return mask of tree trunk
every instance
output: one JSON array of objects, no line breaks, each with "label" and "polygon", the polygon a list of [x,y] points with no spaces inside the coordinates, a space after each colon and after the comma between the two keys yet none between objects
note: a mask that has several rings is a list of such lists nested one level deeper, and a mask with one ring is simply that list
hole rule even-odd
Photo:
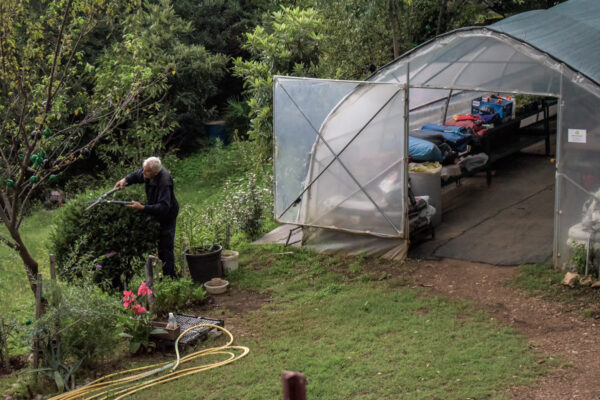
[{"label": "tree trunk", "polygon": [[36,277],[38,273],[39,269],[39,264],[32,256],[29,252],[20,235],[18,229],[10,227],[9,230],[11,236],[18,246],[17,250],[21,259],[22,259],[33,294],[37,293],[36,292]]},{"label": "tree trunk", "polygon": [[398,39],[399,34],[398,23],[398,17],[395,8],[394,0],[390,0],[388,4],[389,4],[389,16],[391,24],[392,29],[392,33],[393,49],[394,59],[400,56],[399,44]]},{"label": "tree trunk", "polygon": [[446,14],[447,10],[448,0],[440,0],[440,9],[439,11],[437,24],[436,31],[436,36],[440,35],[446,31]]}]

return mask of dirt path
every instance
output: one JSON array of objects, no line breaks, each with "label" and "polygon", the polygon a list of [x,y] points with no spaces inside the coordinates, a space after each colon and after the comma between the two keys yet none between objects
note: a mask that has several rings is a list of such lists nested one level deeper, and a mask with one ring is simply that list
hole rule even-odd
[{"label": "dirt path", "polygon": [[600,322],[592,318],[584,318],[579,309],[572,309],[564,305],[526,296],[517,290],[505,287],[504,282],[517,274],[518,270],[514,267],[500,267],[457,260],[447,260],[421,262],[415,274],[414,283],[430,290],[432,294],[474,301],[492,313],[493,317],[501,323],[513,327],[525,335],[533,348],[549,356],[553,356],[566,361],[566,365],[532,387],[517,387],[510,389],[515,399],[582,399],[597,400],[600,395],[600,349],[598,338],[600,334]]}]

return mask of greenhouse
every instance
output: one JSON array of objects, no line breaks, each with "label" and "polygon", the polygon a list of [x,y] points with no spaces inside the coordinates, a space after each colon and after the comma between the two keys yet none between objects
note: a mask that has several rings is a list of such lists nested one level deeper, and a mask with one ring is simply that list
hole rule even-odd
[{"label": "greenhouse", "polygon": [[[340,81],[277,76],[274,81],[274,118],[275,220],[303,227],[305,244],[323,251],[376,254],[398,259],[404,258],[415,229],[411,224],[415,199],[409,189],[409,160],[417,158],[411,151],[422,135],[443,134],[445,143],[451,140],[447,121],[474,114],[478,105],[488,102],[493,107],[511,104],[501,111],[496,125],[524,133],[511,145],[518,151],[520,140],[548,140],[548,128],[543,135],[526,137],[532,132],[514,120],[519,99],[542,99],[535,113],[543,114],[546,121],[555,113],[556,143],[553,260],[555,266],[564,268],[575,243],[589,248],[600,247],[596,229],[600,227],[600,127],[600,9],[594,0],[572,0],[552,8],[522,13],[489,26],[466,28],[447,33],[417,47],[377,71],[365,81]],[[474,167],[484,171],[498,151],[490,138],[492,144]],[[436,201],[426,195],[426,211]],[[441,151],[428,160],[442,161]],[[460,153],[463,149],[452,147],[448,154]],[[483,124],[493,132],[493,124]],[[476,140],[486,141],[485,133]]]}]

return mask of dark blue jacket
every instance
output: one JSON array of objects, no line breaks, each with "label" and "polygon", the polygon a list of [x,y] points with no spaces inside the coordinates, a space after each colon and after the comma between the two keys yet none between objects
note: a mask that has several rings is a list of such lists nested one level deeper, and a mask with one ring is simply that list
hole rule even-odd
[{"label": "dark blue jacket", "polygon": [[169,172],[163,166],[161,170],[153,179],[145,179],[142,173],[143,169],[140,169],[127,175],[125,179],[128,185],[133,184],[140,184],[144,182],[147,199],[147,203],[143,211],[153,216],[162,224],[175,222],[179,210],[179,206],[174,194],[173,184],[173,180]]}]

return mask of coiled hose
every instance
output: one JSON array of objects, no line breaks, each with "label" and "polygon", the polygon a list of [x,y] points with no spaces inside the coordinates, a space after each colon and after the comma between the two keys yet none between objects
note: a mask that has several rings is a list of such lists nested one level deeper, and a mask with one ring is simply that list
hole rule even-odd
[{"label": "coiled hose", "polygon": [[[180,334],[175,343],[176,358],[175,362],[154,364],[149,366],[126,370],[104,376],[86,385],[67,393],[52,397],[50,400],[100,399],[107,399],[110,395],[111,399],[119,400],[138,392],[160,384],[229,364],[249,354],[249,348],[242,346],[232,346],[234,339],[232,334],[225,328],[211,324],[200,324],[189,328]],[[178,345],[179,341],[187,332],[200,327],[206,327],[215,328],[224,332],[229,336],[229,341],[223,346],[206,349],[192,353],[180,359]],[[229,356],[225,360],[199,366],[176,370],[179,366],[198,358],[217,354]],[[160,374],[170,370],[170,371],[161,376]],[[237,350],[242,352],[236,355]]]}]

